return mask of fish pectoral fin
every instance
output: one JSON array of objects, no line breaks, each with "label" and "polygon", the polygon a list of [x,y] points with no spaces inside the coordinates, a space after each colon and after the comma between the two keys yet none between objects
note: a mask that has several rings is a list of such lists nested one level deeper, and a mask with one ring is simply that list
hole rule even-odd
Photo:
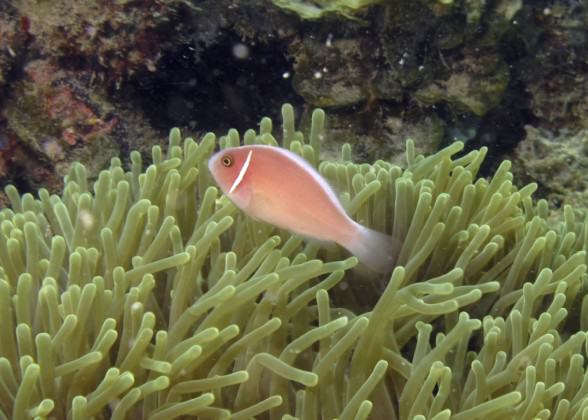
[{"label": "fish pectoral fin", "polygon": [[304,235],[297,235],[302,238],[308,243],[318,247],[325,248],[335,248],[336,246],[335,242],[323,239],[318,239],[310,236]]},{"label": "fish pectoral fin", "polygon": [[257,217],[250,214],[248,214],[248,217],[254,221],[260,223],[268,224],[268,223],[262,220]]}]

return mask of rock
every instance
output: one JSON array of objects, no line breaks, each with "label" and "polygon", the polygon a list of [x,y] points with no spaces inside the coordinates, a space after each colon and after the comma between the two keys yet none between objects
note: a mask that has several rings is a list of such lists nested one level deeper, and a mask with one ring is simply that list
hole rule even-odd
[{"label": "rock", "polygon": [[306,37],[289,47],[289,53],[294,60],[293,88],[309,103],[319,107],[341,107],[354,105],[370,99],[374,97],[392,99],[401,99],[401,93],[400,84],[389,80],[382,80],[376,69],[371,67],[370,63],[375,53],[374,45],[365,39],[357,38],[349,38],[333,39],[328,35],[323,39],[319,39],[313,36]]},{"label": "rock", "polygon": [[449,74],[445,80],[437,80],[417,90],[415,96],[421,103],[430,105],[446,101],[452,109],[458,112],[469,112],[479,116],[483,116],[496,107],[502,98],[509,81],[509,69],[500,56],[492,54],[483,56],[468,55],[462,60],[449,64]]},{"label": "rock", "polygon": [[547,130],[526,125],[527,136],[518,146],[515,151],[513,170],[517,179],[525,183],[532,181],[537,182],[539,186],[538,194],[547,199],[552,207],[559,207],[565,204],[570,204],[578,208],[588,209],[588,179],[585,175],[588,171],[588,129],[584,129],[574,132],[563,132],[555,134]]},{"label": "rock", "polygon": [[48,183],[52,179],[60,180],[73,161],[79,161],[87,167],[90,177],[96,176],[98,172],[108,166],[111,157],[119,154],[130,147],[140,150],[159,142],[154,130],[141,123],[141,118],[131,118],[132,113],[127,112],[120,104],[114,105],[103,91],[90,83],[91,75],[88,71],[76,71],[60,68],[50,60],[33,60],[25,66],[25,77],[13,85],[4,110],[5,117],[4,130],[0,130],[0,137],[5,138],[4,161],[19,161],[18,167],[9,174],[33,189]]}]

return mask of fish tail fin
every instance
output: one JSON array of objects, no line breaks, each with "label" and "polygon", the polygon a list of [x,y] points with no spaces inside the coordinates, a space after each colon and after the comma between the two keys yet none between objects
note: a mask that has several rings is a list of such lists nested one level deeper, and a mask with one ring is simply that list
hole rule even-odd
[{"label": "fish tail fin", "polygon": [[372,230],[357,223],[357,234],[343,246],[357,257],[365,265],[369,268],[377,272],[384,273],[390,273],[394,267],[401,248],[401,242],[388,235]]}]

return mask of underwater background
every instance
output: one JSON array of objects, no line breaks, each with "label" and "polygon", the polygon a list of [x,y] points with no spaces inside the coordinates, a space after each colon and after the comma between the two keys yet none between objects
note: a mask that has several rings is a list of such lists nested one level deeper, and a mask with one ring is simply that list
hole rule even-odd
[{"label": "underwater background", "polygon": [[[588,3],[584,0],[52,0],[0,0],[0,419],[170,419],[174,418],[295,419],[588,419],[588,279],[586,272],[588,185]],[[308,160],[332,184],[350,217],[403,243],[394,272],[379,276],[357,265],[357,259],[335,245],[315,243],[245,216],[219,191],[206,166],[210,155],[219,148],[258,143],[288,148]]]}]

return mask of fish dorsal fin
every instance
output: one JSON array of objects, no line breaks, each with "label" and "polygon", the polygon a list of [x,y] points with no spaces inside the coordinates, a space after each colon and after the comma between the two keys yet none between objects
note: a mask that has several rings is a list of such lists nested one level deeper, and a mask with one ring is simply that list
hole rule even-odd
[{"label": "fish dorsal fin", "polygon": [[250,150],[244,163],[240,170],[238,175],[235,179],[229,191],[229,194],[232,194],[241,183],[250,165],[251,160],[252,156],[252,150]]}]

